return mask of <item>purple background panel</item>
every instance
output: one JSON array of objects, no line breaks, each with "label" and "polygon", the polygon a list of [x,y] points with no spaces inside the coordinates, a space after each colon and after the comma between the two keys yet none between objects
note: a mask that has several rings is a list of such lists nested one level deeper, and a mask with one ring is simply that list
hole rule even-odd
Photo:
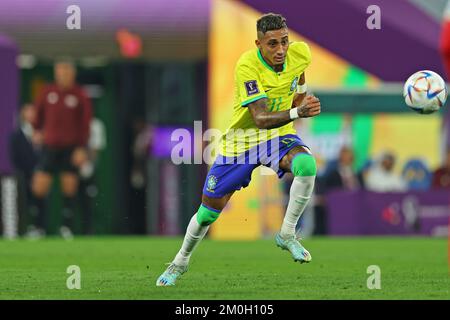
[{"label": "purple background panel", "polygon": [[[243,2],[263,13],[274,12],[282,14],[286,17],[289,28],[295,31],[334,53],[358,67],[373,74],[386,81],[403,81],[416,71],[423,69],[429,69],[445,76],[443,64],[438,50],[439,46],[440,24],[407,1],[403,0],[331,0],[300,1],[282,0],[243,0]],[[366,26],[366,21],[369,16],[366,12],[369,5],[378,5],[381,10],[381,30],[369,30]]]},{"label": "purple background panel", "polygon": [[346,191],[334,191],[327,195],[328,228],[330,235],[434,235],[438,230],[448,226],[450,217],[450,192],[443,190],[436,190],[427,192],[389,193],[377,193],[365,191],[350,192]]},{"label": "purple background panel", "polygon": [[336,235],[363,234],[363,218],[359,210],[362,206],[360,198],[355,197],[354,193],[345,191],[341,192],[334,192],[327,195],[327,205],[333,208],[336,203],[340,203],[338,210],[328,210],[327,218],[328,220],[328,229],[331,234]]},{"label": "purple background panel", "polygon": [[82,30],[87,31],[114,30],[120,27],[144,31],[150,27],[180,29],[198,30],[207,28],[210,5],[210,0],[97,0],[79,0],[75,1],[69,0],[1,0],[0,5],[0,26],[11,27],[28,30],[30,26],[38,26],[53,29],[64,29],[67,17],[66,9],[71,5],[78,5],[81,12]]},{"label": "purple background panel", "polygon": [[0,168],[0,174],[9,174],[13,171],[9,160],[8,143],[8,138],[14,127],[14,118],[18,108],[18,92],[19,78],[18,69],[16,65],[16,57],[18,53],[18,49],[13,42],[0,34],[0,86],[1,90],[0,99]]},{"label": "purple background panel", "polygon": [[[152,142],[150,149],[150,156],[161,158],[171,158],[172,149],[177,145],[182,144],[182,148],[185,150],[191,150],[191,157],[193,157],[194,151],[194,131],[192,128],[171,126],[165,127],[162,126],[153,128],[152,133]],[[184,129],[188,131],[191,138],[190,140],[181,139],[178,141],[171,141],[172,133],[179,129]]]}]

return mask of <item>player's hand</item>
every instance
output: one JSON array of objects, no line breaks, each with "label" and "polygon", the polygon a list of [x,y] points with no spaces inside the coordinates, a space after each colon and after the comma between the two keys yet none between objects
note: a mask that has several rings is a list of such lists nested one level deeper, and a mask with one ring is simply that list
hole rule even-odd
[{"label": "player's hand", "polygon": [[79,147],[74,150],[72,154],[72,164],[77,167],[79,168],[88,161],[88,156],[87,152],[85,148]]},{"label": "player's hand", "polygon": [[320,102],[318,98],[312,95],[307,95],[304,99],[301,105],[297,107],[297,111],[300,118],[304,118],[311,117],[318,115],[321,111],[321,107]]}]

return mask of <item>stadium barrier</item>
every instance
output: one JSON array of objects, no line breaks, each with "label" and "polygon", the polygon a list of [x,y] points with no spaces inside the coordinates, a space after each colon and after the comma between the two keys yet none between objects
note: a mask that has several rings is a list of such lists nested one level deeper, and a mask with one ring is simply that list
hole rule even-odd
[{"label": "stadium barrier", "polygon": [[379,193],[364,191],[334,191],[327,194],[327,222],[329,235],[418,235],[447,237],[449,230],[450,208],[450,193],[444,189],[424,192],[388,193]]}]

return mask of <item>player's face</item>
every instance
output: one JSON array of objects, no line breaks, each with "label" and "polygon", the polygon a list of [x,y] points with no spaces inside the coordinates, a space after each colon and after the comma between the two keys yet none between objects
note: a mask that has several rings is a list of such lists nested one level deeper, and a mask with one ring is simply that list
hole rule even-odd
[{"label": "player's face", "polygon": [[348,166],[352,165],[353,161],[353,154],[352,150],[345,148],[344,147],[341,151],[340,156],[340,160],[342,165]]},{"label": "player's face", "polygon": [[258,39],[256,43],[262,54],[265,60],[272,66],[281,65],[285,62],[286,56],[287,51],[289,46],[288,31],[285,27],[282,29],[268,31]]},{"label": "player's face", "polygon": [[33,105],[27,105],[23,107],[22,112],[22,117],[23,121],[30,123],[34,122],[35,118],[35,109]]},{"label": "player's face", "polygon": [[395,162],[395,160],[391,157],[385,157],[382,162],[383,167],[388,171],[391,171],[393,169]]},{"label": "player's face", "polygon": [[75,81],[75,76],[76,74],[75,69],[73,65],[69,63],[57,63],[54,68],[55,78],[56,83],[60,86],[66,88],[73,86],[73,85]]}]

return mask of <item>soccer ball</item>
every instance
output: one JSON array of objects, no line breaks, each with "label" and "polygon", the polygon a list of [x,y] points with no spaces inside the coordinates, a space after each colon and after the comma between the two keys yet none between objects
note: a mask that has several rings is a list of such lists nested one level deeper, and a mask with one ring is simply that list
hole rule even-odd
[{"label": "soccer ball", "polygon": [[439,110],[444,104],[447,98],[447,89],[444,81],[440,75],[432,71],[426,70],[419,71],[410,76],[406,81],[404,85],[403,94],[406,104],[413,110],[421,114],[429,114]]}]

